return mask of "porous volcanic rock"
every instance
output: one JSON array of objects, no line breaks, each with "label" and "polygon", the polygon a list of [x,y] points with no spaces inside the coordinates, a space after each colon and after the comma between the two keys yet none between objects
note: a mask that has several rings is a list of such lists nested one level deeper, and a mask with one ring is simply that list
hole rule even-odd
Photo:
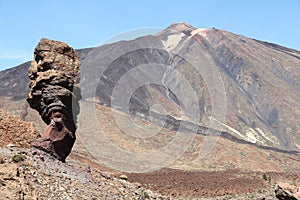
[{"label": "porous volcanic rock", "polygon": [[65,43],[42,38],[34,50],[34,58],[28,70],[28,73],[30,80],[29,86],[30,90],[27,101],[30,105],[30,107],[38,111],[42,119],[48,126],[40,138],[33,143],[33,146],[50,153],[63,162],[69,154],[75,141],[76,122],[76,118],[79,113],[79,104],[78,102],[81,98],[79,86],[79,73],[80,61],[76,51]]},{"label": "porous volcanic rock", "polygon": [[2,110],[0,110],[0,147],[12,146],[21,147],[25,147],[25,148],[29,147],[31,142],[38,136],[38,132],[35,128],[32,123],[22,121],[21,119]]}]

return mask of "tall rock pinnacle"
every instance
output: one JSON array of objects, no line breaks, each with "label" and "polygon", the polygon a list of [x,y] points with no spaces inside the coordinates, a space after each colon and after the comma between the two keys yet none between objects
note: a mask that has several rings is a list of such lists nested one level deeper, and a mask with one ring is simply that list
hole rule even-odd
[{"label": "tall rock pinnacle", "polygon": [[79,101],[81,97],[79,85],[79,73],[80,61],[76,51],[65,43],[42,38],[34,50],[34,59],[29,68],[28,73],[30,80],[29,86],[30,90],[27,100],[30,105],[30,107],[38,111],[44,122],[48,125],[41,137],[36,140],[33,144],[33,146],[48,152],[62,161],[64,161],[71,151],[76,138],[75,136],[76,126],[76,118],[79,113]]}]

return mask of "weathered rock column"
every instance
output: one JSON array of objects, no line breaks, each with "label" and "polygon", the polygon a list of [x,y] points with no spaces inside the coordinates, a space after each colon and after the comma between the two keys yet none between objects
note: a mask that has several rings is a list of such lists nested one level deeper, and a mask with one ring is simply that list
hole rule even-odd
[{"label": "weathered rock column", "polygon": [[65,43],[42,38],[34,50],[34,58],[28,71],[30,82],[29,84],[30,90],[27,101],[30,105],[30,107],[38,111],[44,122],[48,125],[41,137],[32,143],[33,146],[49,153],[56,157],[60,160],[64,162],[66,158],[70,153],[76,138],[75,136],[76,126],[76,118],[79,113],[79,101],[81,97],[79,85],[79,73],[80,61],[76,51]]}]

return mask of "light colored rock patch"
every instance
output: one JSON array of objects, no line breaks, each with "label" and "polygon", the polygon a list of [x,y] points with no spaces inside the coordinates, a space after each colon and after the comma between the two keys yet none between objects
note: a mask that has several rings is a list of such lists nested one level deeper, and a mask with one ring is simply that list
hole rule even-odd
[{"label": "light colored rock patch", "polygon": [[169,35],[166,41],[162,41],[164,46],[165,46],[166,49],[170,52],[174,50],[185,35],[184,33],[181,33],[177,34]]},{"label": "light colored rock patch", "polygon": [[269,141],[276,145],[280,145],[279,141],[277,140],[276,139],[274,136],[269,137],[259,128],[254,129],[261,135],[264,139]]},{"label": "light colored rock patch", "polygon": [[206,33],[210,30],[207,28],[198,28],[200,29],[196,29],[191,32],[191,37],[197,34],[198,34],[204,37],[208,34]]},{"label": "light colored rock patch", "polygon": [[247,139],[245,136],[235,129],[226,124],[223,123],[213,117],[210,116],[209,119],[212,121],[217,122],[217,123],[225,128],[230,132],[240,137],[240,138]]},{"label": "light colored rock patch", "polygon": [[257,142],[261,141],[261,139],[252,128],[248,128],[250,129],[246,132],[245,136],[246,135],[248,141],[253,143],[257,143]]}]

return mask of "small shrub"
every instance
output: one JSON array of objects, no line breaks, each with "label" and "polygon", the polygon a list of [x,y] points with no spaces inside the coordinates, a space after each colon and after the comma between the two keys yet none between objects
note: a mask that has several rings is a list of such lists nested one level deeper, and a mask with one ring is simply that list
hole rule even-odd
[{"label": "small shrub", "polygon": [[26,159],[26,156],[22,154],[17,154],[13,156],[12,157],[12,161],[17,162],[15,163],[23,161]]},{"label": "small shrub", "polygon": [[263,193],[263,191],[259,189],[258,192],[259,193]]},{"label": "small shrub", "polygon": [[5,161],[4,157],[0,156],[0,164],[6,163],[5,162]]},{"label": "small shrub", "polygon": [[264,173],[262,177],[266,182],[268,179],[266,173]]},{"label": "small shrub", "polygon": [[150,199],[150,195],[145,191],[143,193],[143,198],[146,199]]}]

